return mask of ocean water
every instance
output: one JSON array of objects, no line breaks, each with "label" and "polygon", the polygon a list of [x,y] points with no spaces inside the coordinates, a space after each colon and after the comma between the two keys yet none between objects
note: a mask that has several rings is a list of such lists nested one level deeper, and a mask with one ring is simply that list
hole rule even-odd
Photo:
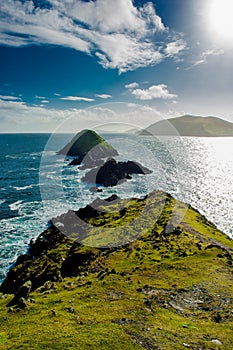
[{"label": "ocean water", "polygon": [[90,185],[85,184],[81,179],[85,172],[76,167],[69,167],[67,159],[55,153],[74,136],[69,134],[0,134],[0,282],[19,254],[25,253],[29,240],[39,235],[45,229],[49,219],[70,209],[78,209],[93,201],[97,196],[105,198],[115,193],[123,198],[132,197],[141,197],[153,190],[160,189],[169,192],[175,197],[195,207],[229,236],[233,238],[232,218],[233,214],[233,159],[232,155],[233,145],[233,138],[160,137],[156,138],[126,134],[107,134],[103,135],[119,152],[118,160],[135,160],[154,171],[151,175],[136,175],[130,180],[116,187],[103,189],[102,193],[97,194],[90,191]]}]

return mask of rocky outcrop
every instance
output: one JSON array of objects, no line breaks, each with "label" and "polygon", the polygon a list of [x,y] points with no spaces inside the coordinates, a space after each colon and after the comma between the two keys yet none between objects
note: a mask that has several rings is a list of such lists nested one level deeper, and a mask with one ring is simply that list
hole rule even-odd
[{"label": "rocky outcrop", "polygon": [[83,181],[85,181],[89,183],[98,185],[102,185],[106,187],[111,186],[115,186],[125,180],[130,179],[132,174],[150,174],[151,172],[149,169],[141,165],[140,163],[133,161],[122,162],[122,161],[118,162],[114,159],[110,159],[101,166],[95,168],[91,170],[83,177]]},{"label": "rocky outcrop", "polygon": [[92,167],[98,165],[99,165],[100,160],[109,157],[118,155],[118,152],[106,141],[102,137],[92,130],[83,130],[77,134],[69,143],[58,152],[58,154],[69,156],[75,158],[69,165],[79,165],[82,163],[88,167]]},{"label": "rocky outcrop", "polygon": [[[111,158],[106,161],[106,158],[117,156],[118,152],[114,148],[95,132],[91,130],[84,130],[79,133],[63,148],[57,153],[75,158],[69,163],[69,166],[81,165],[80,170],[91,169],[83,178],[83,180],[94,185],[102,185],[106,187],[111,186],[115,186],[123,181],[130,179],[132,174],[149,174],[151,171],[137,162],[132,161],[122,162],[117,162],[115,159]],[[92,187],[92,189],[97,191],[97,187]]]},{"label": "rocky outcrop", "polygon": [[16,291],[14,298],[12,299],[8,305],[8,306],[12,306],[16,305],[22,308],[23,308],[26,306],[26,302],[28,298],[31,291],[32,285],[31,281],[30,280],[26,282]]}]

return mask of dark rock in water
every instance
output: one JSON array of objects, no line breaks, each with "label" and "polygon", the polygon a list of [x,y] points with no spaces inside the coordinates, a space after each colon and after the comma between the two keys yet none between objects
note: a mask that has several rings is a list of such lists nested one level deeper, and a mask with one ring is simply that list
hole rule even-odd
[{"label": "dark rock in water", "polygon": [[107,202],[117,201],[118,200],[119,202],[120,198],[121,197],[119,197],[115,194],[112,195],[106,199],[104,200]]},{"label": "dark rock in water", "polygon": [[96,192],[100,193],[98,192],[102,192],[104,191],[100,188],[93,186],[89,189],[91,192],[98,193]]},{"label": "dark rock in water", "polygon": [[91,170],[83,177],[83,181],[95,184],[102,185],[106,187],[111,186],[115,186],[121,182],[131,178],[130,174],[150,174],[151,171],[137,162],[132,161],[122,162],[118,162],[114,159],[110,159],[100,167],[95,168]]},{"label": "dark rock in water", "polygon": [[9,306],[17,305],[22,308],[25,308],[26,301],[28,298],[31,291],[32,286],[32,282],[30,280],[26,282],[19,288],[19,289],[15,294],[14,298],[12,299],[8,305]]},{"label": "dark rock in water", "polygon": [[80,157],[79,158],[75,158],[67,165],[72,166],[76,166],[81,164],[82,163],[82,159],[84,158]]},{"label": "dark rock in water", "polygon": [[80,170],[84,170],[87,169],[92,168],[103,165],[104,163],[104,159],[98,159],[90,158],[92,157],[88,154],[87,154],[82,157],[76,158],[71,161],[68,165],[71,166],[83,165],[80,168]]},{"label": "dark rock in water", "polygon": [[107,142],[100,136],[92,130],[84,130],[79,133],[63,148],[57,153],[68,156],[77,157],[68,165],[79,165],[82,163],[86,165],[87,167],[91,167],[99,165],[98,161],[105,158],[118,155],[118,152]]}]

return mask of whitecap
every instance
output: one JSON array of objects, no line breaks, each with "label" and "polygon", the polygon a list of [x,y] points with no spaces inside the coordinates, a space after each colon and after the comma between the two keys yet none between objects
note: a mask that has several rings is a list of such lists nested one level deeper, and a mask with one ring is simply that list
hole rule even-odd
[{"label": "whitecap", "polygon": [[4,201],[6,200],[0,199],[0,200],[0,205],[6,202]]},{"label": "whitecap", "polygon": [[19,210],[22,203],[22,200],[19,200],[9,205],[10,210],[15,211],[15,210]]},{"label": "whitecap", "polygon": [[31,185],[27,185],[22,187],[13,186],[14,189],[18,191],[24,190],[32,188],[36,186],[38,186],[38,184],[29,184]]},{"label": "whitecap", "polygon": [[29,155],[32,157],[39,156],[43,153],[41,151],[39,152],[31,152]]},{"label": "whitecap", "polygon": [[22,158],[22,157],[21,153],[20,155],[6,155],[5,158],[10,159],[18,159]]}]

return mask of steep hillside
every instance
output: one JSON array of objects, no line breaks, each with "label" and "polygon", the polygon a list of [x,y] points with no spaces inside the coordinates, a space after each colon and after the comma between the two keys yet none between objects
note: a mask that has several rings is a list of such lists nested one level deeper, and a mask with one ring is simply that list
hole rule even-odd
[{"label": "steep hillside", "polygon": [[80,164],[84,157],[88,157],[88,162],[90,158],[90,162],[104,158],[118,155],[118,153],[112,146],[93,130],[83,130],[75,135],[71,141],[58,152],[58,154],[74,157],[79,157]]},{"label": "steep hillside", "polygon": [[[0,300],[0,349],[81,349],[165,349],[231,349],[233,341],[233,285],[232,264],[233,242],[197,211],[167,194],[159,191],[155,191],[143,199],[120,199],[114,196],[105,201],[98,199],[90,205],[76,212],[70,212],[52,220],[51,227],[41,234],[35,242],[31,242],[28,254],[20,257],[1,287],[2,296]],[[20,301],[16,299],[20,291],[28,294]],[[13,295],[7,293],[17,294],[12,302]],[[62,232],[57,229],[60,224]]]},{"label": "steep hillside", "polygon": [[150,125],[146,129],[141,132],[142,135],[168,135],[175,136],[179,135],[184,136],[210,137],[233,136],[233,123],[226,121],[216,117],[205,117],[185,115],[185,116],[163,120]]}]

